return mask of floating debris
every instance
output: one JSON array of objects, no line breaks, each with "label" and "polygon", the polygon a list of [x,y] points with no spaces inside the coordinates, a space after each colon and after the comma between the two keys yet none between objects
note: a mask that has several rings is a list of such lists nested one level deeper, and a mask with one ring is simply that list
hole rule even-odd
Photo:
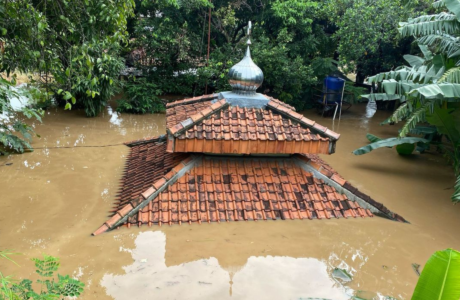
[{"label": "floating debris", "polygon": [[412,267],[414,271],[417,275],[418,276],[422,275],[421,274],[420,269],[419,271],[420,266],[419,264],[413,263],[412,262]]},{"label": "floating debris", "polygon": [[353,278],[352,277],[345,269],[335,268],[333,272],[332,273],[332,277],[336,279],[339,279],[343,282],[348,282],[352,281]]}]

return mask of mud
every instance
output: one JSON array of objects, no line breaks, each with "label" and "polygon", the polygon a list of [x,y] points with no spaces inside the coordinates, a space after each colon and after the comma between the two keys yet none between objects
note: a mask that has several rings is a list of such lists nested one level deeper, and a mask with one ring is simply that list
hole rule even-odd
[{"label": "mud", "polygon": [[[307,116],[342,134],[335,155],[322,157],[356,187],[409,220],[412,224],[403,224],[380,218],[325,220],[248,222],[121,229],[95,237],[89,235],[106,220],[115,197],[128,149],[122,142],[165,133],[164,114],[144,115],[117,114],[109,106],[99,118],[85,119],[83,112],[54,109],[47,111],[43,124],[33,124],[42,138],[33,141],[34,152],[0,158],[0,249],[9,249],[23,254],[12,257],[21,267],[0,259],[0,272],[20,278],[36,278],[30,258],[46,254],[61,257],[61,274],[71,274],[85,283],[86,287],[81,299],[293,299],[313,297],[332,299],[347,299],[356,294],[368,297],[389,296],[409,300],[418,278],[412,267],[413,262],[422,266],[434,251],[449,248],[460,249],[460,207],[452,205],[450,198],[454,181],[451,169],[440,155],[435,153],[402,157],[393,149],[381,149],[363,156],[354,156],[351,151],[365,144],[367,131],[382,137],[394,136],[398,126],[378,126],[390,113],[380,111],[370,120],[364,118],[364,106],[357,105],[343,115],[341,122],[321,118],[312,111],[306,112]],[[336,267],[349,271],[354,279],[344,284],[331,276]]]}]

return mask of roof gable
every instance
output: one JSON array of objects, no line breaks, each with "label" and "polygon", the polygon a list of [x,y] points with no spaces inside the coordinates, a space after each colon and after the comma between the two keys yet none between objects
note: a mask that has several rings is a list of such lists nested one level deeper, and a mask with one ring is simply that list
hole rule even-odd
[{"label": "roof gable", "polygon": [[167,112],[168,152],[185,152],[225,154],[292,154],[297,153],[330,154],[335,151],[335,143],[340,135],[295,112],[290,106],[271,97],[263,108],[256,108],[232,106],[226,98],[218,100],[200,99],[188,99],[180,101],[182,105],[171,104]]}]

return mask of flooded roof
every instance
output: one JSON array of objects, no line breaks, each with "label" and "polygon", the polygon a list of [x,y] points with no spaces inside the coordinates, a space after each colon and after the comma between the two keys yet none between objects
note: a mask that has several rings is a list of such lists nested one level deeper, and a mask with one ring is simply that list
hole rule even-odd
[{"label": "flooded roof", "polygon": [[238,157],[166,152],[168,137],[160,137],[130,142],[131,152],[128,158],[120,192],[112,217],[92,234],[96,235],[123,226],[140,225],[152,225],[211,222],[220,222],[244,220],[317,219],[371,217],[377,215],[404,222],[403,218],[395,214],[354,187],[317,156],[313,154],[271,158],[267,157]]},{"label": "flooded roof", "polygon": [[253,95],[254,99],[229,93],[223,93],[188,99],[167,104],[167,112],[168,152],[187,152],[221,154],[300,154],[306,153],[315,154],[332,154],[335,150],[335,142],[339,139],[340,135],[324,127],[296,112],[294,108],[276,99],[260,94]]}]

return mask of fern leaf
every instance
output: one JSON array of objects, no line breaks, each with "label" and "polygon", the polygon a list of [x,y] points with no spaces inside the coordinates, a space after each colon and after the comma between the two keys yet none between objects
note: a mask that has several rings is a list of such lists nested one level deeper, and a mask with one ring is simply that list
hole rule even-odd
[{"label": "fern leaf", "polygon": [[45,277],[52,277],[54,274],[58,269],[60,265],[59,260],[60,259],[52,256],[50,256],[44,255],[44,256],[43,260],[35,258],[33,259],[34,263],[35,261],[36,271],[40,276]]}]

